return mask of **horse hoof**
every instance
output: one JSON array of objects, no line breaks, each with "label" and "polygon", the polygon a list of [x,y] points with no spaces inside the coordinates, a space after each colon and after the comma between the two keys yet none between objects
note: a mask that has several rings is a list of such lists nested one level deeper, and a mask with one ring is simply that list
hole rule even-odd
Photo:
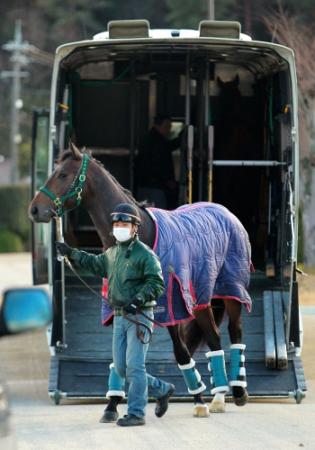
[{"label": "horse hoof", "polygon": [[248,399],[249,398],[248,393],[246,389],[244,389],[244,392],[242,396],[238,397],[233,396],[234,404],[237,406],[243,406],[247,403]]},{"label": "horse hoof", "polygon": [[194,405],[193,416],[196,417],[208,417],[209,415],[209,410],[208,405],[204,403],[199,403],[201,404],[196,404]]},{"label": "horse hoof", "polygon": [[209,411],[210,409],[210,413],[224,413],[225,411],[225,403],[221,401],[216,401],[215,399],[211,402],[210,406]]}]

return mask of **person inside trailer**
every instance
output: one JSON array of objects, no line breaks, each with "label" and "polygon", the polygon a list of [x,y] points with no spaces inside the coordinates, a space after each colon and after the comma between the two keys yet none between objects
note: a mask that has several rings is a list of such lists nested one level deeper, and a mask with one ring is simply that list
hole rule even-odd
[{"label": "person inside trailer", "polygon": [[172,152],[180,147],[181,139],[181,135],[173,139],[169,139],[171,128],[171,117],[167,115],[161,114],[155,117],[153,126],[139,145],[139,152],[136,161],[136,171],[137,195],[139,200],[146,200],[150,203],[153,203],[155,207],[166,209],[172,209],[178,207],[178,184],[175,178],[174,167]]}]

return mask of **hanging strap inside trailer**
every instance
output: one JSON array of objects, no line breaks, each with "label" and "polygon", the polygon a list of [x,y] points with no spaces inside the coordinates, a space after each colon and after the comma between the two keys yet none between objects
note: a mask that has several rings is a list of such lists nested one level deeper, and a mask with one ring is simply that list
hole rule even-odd
[{"label": "hanging strap inside trailer", "polygon": [[208,201],[212,203],[213,193],[213,168],[214,162],[213,158],[214,152],[213,154],[214,144],[214,126],[210,125],[208,127],[207,143],[208,143],[207,161],[208,167]]}]

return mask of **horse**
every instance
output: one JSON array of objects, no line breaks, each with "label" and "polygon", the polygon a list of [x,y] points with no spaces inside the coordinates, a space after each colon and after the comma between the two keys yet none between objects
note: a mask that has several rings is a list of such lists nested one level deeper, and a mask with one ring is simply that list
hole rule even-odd
[{"label": "horse", "polygon": [[[260,137],[262,133],[257,124],[261,122],[261,118],[257,118],[257,105],[250,96],[242,96],[240,88],[240,78],[238,74],[232,80],[223,81],[217,76],[217,84],[219,88],[218,103],[218,110],[214,119],[214,159],[225,160],[245,160],[260,159]],[[260,183],[256,181],[261,179],[261,169],[252,166],[250,170],[246,167],[235,166],[216,167],[214,173],[214,201],[224,205],[234,214],[238,217],[248,232],[250,237],[257,243],[257,212],[256,208],[257,200],[260,196]],[[238,199],[246,197],[246,203]],[[232,190],[235,195],[229,195]],[[250,191],[247,186],[251,186]]]},{"label": "horse", "polygon": [[[180,207],[172,211],[146,208],[135,200],[130,191],[122,187],[118,181],[104,167],[85,150],[81,151],[71,142],[69,148],[60,154],[57,165],[45,184],[35,196],[29,206],[29,216],[33,221],[46,223],[81,203],[90,215],[105,249],[114,244],[114,240],[111,234],[110,214],[118,203],[132,203],[137,209],[142,222],[139,228],[139,239],[155,250],[161,260],[166,287],[166,293],[158,305],[165,314],[165,303],[175,302],[181,305],[176,318],[173,311],[164,321],[172,340],[175,358],[185,380],[189,392],[194,398],[194,416],[199,417],[209,416],[209,412],[225,412],[225,395],[231,385],[234,403],[239,406],[245,405],[248,398],[245,368],[244,345],[242,341],[241,309],[244,302],[250,310],[250,298],[247,292],[250,268],[250,246],[247,234],[240,222],[223,206],[204,202]],[[206,388],[191,356],[203,340],[210,349],[207,354],[213,398],[209,409],[201,394]],[[230,381],[228,381],[225,369],[224,352],[221,346],[219,326],[222,319],[225,312],[229,320],[228,329],[231,342],[230,365]],[[179,258],[180,269],[178,273],[175,260],[165,268],[163,262],[170,246],[176,252],[176,247],[182,241],[189,244],[186,248],[188,253],[181,250],[179,255],[173,254],[174,259]],[[196,242],[202,241],[207,244],[209,237],[215,248],[203,250],[207,253],[193,254],[197,247]],[[202,280],[196,279],[198,268],[208,260],[211,264]],[[109,400],[108,408],[115,409],[120,399],[116,397]],[[191,265],[194,273],[190,276],[187,272],[183,258]],[[222,300],[216,300],[222,307],[212,308],[210,301],[212,297]],[[244,254],[239,262],[235,259],[240,248]],[[173,226],[179,234],[175,239],[171,234]],[[229,255],[234,259],[235,267],[230,266]],[[223,278],[230,271],[231,280]],[[169,233],[172,243],[165,242]],[[156,320],[163,322],[161,316],[157,315]],[[183,216],[187,223],[180,224]],[[172,297],[172,289],[177,292]],[[157,244],[157,233],[160,239]]]}]

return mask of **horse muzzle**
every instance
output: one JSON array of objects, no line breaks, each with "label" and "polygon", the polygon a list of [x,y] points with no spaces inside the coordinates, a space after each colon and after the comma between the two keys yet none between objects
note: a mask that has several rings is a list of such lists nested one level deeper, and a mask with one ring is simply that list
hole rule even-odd
[{"label": "horse muzzle", "polygon": [[50,208],[46,206],[42,206],[37,204],[31,203],[28,213],[29,217],[33,222],[38,223],[49,223],[51,219],[55,216],[55,212]]}]

